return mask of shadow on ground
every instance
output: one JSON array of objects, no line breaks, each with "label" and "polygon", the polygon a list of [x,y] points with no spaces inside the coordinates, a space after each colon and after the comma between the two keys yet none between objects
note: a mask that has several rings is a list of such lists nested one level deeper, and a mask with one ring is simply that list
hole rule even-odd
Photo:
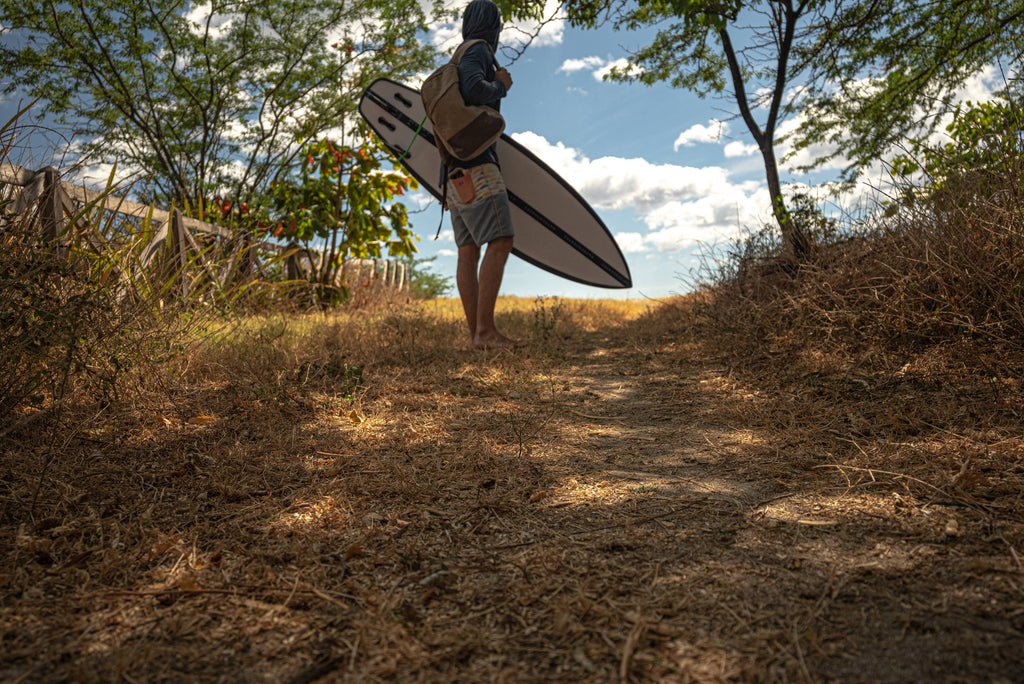
[{"label": "shadow on ground", "polygon": [[[130,407],[110,420],[110,432],[71,442],[51,467],[32,518],[26,512],[45,455],[5,451],[0,616],[3,638],[0,678],[11,681],[225,680],[234,681],[1015,681],[1024,669],[1024,568],[1020,489],[976,481],[986,498],[934,473],[958,470],[927,449],[954,425],[884,443],[857,432],[858,416],[823,430],[806,398],[773,391],[706,354],[639,336],[624,327],[581,335],[568,351],[463,352],[365,364],[366,386],[352,402],[227,384],[199,387],[167,408]],[[1020,433],[986,457],[1013,464],[1020,484]],[[901,453],[900,470],[872,467],[867,452]]]}]

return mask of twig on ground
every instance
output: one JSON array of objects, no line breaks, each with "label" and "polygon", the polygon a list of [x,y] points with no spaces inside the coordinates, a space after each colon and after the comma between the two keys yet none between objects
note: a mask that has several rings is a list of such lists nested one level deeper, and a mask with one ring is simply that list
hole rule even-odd
[{"label": "twig on ground", "polygon": [[637,646],[646,629],[646,621],[641,617],[636,621],[627,638],[623,648],[620,661],[619,674],[620,682],[624,683],[628,681],[628,675],[633,656]]}]

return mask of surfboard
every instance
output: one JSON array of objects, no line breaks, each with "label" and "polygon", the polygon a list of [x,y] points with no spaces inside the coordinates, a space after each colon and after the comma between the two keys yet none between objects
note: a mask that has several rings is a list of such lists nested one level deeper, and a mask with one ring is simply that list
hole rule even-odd
[{"label": "surfboard", "polygon": [[[629,268],[615,240],[599,216],[571,185],[534,154],[506,134],[497,143],[499,162],[509,195],[512,221],[515,233],[513,254],[546,271],[572,281],[603,288],[630,288],[632,284]],[[360,114],[384,144],[423,188],[440,200],[440,155],[418,91],[383,77],[375,81],[364,92],[359,105]]]}]

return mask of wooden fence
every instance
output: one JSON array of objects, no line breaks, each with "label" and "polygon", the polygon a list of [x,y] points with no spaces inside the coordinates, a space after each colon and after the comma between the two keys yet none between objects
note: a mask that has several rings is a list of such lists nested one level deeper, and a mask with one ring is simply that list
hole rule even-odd
[{"label": "wooden fence", "polygon": [[[285,266],[279,277],[289,280],[308,279],[325,256],[321,251],[255,240],[245,234],[236,234],[225,227],[186,217],[178,210],[166,211],[121,198],[106,195],[60,180],[58,169],[49,167],[36,171],[5,163],[0,165],[0,200],[7,200],[7,210],[20,215],[36,207],[42,238],[62,253],[74,238],[82,238],[96,251],[104,249],[104,241],[96,236],[93,228],[80,219],[74,226],[68,223],[88,204],[141,221],[149,217],[154,235],[140,253],[139,264],[140,268],[149,268],[159,253],[166,251],[175,270],[182,273],[175,286],[183,297],[188,297],[193,277],[185,277],[186,268],[201,269],[211,279],[223,287],[233,280],[243,280],[255,274],[265,278],[270,277],[263,254],[283,258]],[[352,281],[381,280],[387,285],[402,289],[408,286],[405,265],[395,260],[347,259],[338,275],[338,280]],[[209,258],[209,246],[218,241],[223,247],[220,254],[231,256],[226,259]]]}]

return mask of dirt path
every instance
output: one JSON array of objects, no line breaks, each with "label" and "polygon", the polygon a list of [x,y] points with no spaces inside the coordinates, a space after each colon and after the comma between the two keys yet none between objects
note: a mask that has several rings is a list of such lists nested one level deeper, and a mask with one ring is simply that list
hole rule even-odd
[{"label": "dirt path", "polygon": [[352,407],[317,408],[291,394],[270,398],[243,383],[203,387],[178,402],[179,416],[121,417],[110,447],[74,445],[85,457],[53,472],[58,497],[45,521],[3,530],[0,679],[7,681],[790,681],[1024,681],[1024,522],[995,502],[988,509],[908,476],[921,447],[909,444],[905,470],[868,473],[862,461],[828,453],[807,428],[793,397],[769,393],[718,365],[624,328],[583,337],[570,353],[427,353],[419,368],[384,362],[367,369],[369,391]]},{"label": "dirt path", "polygon": [[[617,585],[624,659],[638,634],[631,664],[647,679],[686,680],[1019,681],[1024,677],[1024,567],[1004,534],[1012,530],[1020,549],[1021,520],[1000,520],[997,512],[974,509],[949,499],[945,492],[910,487],[896,473],[866,473],[817,451],[798,431],[773,431],[786,397],[764,397],[757,387],[746,387],[724,369],[693,364],[678,355],[627,346],[605,351],[614,362],[586,366],[574,419],[586,435],[576,446],[579,488],[597,494],[585,505],[563,510],[561,520],[552,526],[585,529],[580,510],[594,510],[606,529],[578,536],[580,553],[596,560],[595,553],[609,551],[608,563],[614,565],[605,591],[614,594]],[[615,416],[614,420],[575,420],[576,415]],[[575,614],[586,613],[585,606],[577,603]]]}]

